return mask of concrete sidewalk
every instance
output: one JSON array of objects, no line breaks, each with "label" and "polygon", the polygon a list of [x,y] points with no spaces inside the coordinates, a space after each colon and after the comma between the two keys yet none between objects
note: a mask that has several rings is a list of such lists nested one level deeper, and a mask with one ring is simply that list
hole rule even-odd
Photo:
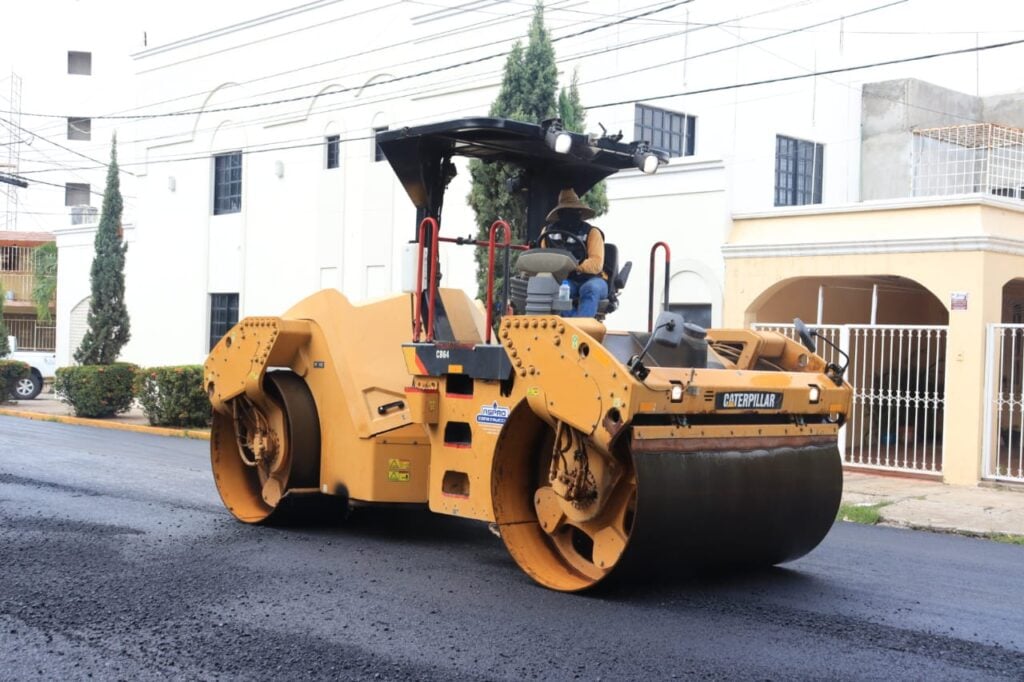
[{"label": "concrete sidewalk", "polygon": [[104,419],[91,419],[75,417],[70,406],[63,403],[51,393],[42,393],[33,400],[11,401],[0,404],[0,415],[34,418],[95,427],[150,433],[157,435],[196,438],[209,438],[209,428],[171,428],[151,426],[148,419],[139,406],[133,406],[127,413]]},{"label": "concrete sidewalk", "polygon": [[945,532],[954,532],[980,536],[1003,535],[1024,536],[1024,487],[951,486],[935,481],[847,472],[844,476],[843,504],[858,505],[883,505],[878,508],[882,524]]},{"label": "concrete sidewalk", "polygon": [[[983,536],[1007,535],[1024,537],[1024,486],[977,487],[949,486],[937,481],[847,472],[844,476],[843,504],[848,505],[877,506],[882,524],[944,532],[952,532]],[[76,423],[189,437],[208,437],[208,430],[158,429],[150,426],[144,414],[136,407],[124,415],[104,420],[72,420]],[[0,412],[37,414],[41,417],[68,418],[73,412],[49,392],[34,400],[5,403]]]}]

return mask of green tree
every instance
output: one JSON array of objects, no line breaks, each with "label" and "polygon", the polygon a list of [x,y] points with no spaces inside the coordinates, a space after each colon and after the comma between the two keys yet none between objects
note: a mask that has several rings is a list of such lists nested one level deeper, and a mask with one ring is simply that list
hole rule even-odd
[{"label": "green tree", "polygon": [[34,303],[36,307],[37,317],[40,321],[49,322],[53,320],[50,308],[55,296],[57,281],[57,268],[58,254],[56,244],[52,242],[47,242],[33,250],[34,267],[32,297]]},{"label": "green tree", "polygon": [[112,139],[111,157],[108,169],[100,219],[95,239],[95,253],[91,268],[91,298],[87,321],[88,328],[80,346],[74,354],[75,361],[84,365],[109,365],[116,361],[122,348],[130,338],[130,323],[125,300],[124,270],[126,247],[122,239],[122,223],[123,203],[120,191],[115,135]]},{"label": "green tree", "polygon": [[[544,22],[543,3],[538,0],[535,5],[526,48],[517,40],[506,59],[500,90],[490,109],[491,116],[536,123],[559,116],[570,131],[584,132],[585,116],[579,99],[578,84],[575,74],[568,90],[559,91],[555,52]],[[513,229],[513,243],[522,243],[526,236],[526,197],[521,193],[509,192],[509,181],[517,175],[515,168],[499,162],[485,163],[474,159],[470,164],[471,188],[468,201],[476,216],[477,238],[486,242],[490,226],[498,217],[506,220]],[[486,297],[487,255],[485,250],[477,249],[475,255],[477,264],[478,298]],[[607,200],[602,184],[586,194],[584,199],[599,215],[607,211]],[[500,291],[501,279],[500,273],[496,276],[495,287]]]},{"label": "green tree", "polygon": [[9,333],[3,317],[3,312],[6,293],[2,285],[0,288],[0,360],[10,354],[11,351],[8,339],[8,335]]}]

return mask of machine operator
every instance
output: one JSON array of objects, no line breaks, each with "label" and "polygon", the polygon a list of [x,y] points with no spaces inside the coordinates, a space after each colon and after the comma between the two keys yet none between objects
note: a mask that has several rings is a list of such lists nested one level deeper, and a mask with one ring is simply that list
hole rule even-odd
[{"label": "machine operator", "polygon": [[581,201],[573,189],[569,188],[559,192],[558,203],[547,216],[547,224],[541,234],[540,243],[541,247],[566,249],[577,259],[578,266],[568,279],[572,298],[578,298],[578,309],[562,313],[567,317],[593,317],[597,315],[599,302],[608,296],[608,283],[604,268],[604,241],[602,231],[584,221],[595,216],[594,211]]}]

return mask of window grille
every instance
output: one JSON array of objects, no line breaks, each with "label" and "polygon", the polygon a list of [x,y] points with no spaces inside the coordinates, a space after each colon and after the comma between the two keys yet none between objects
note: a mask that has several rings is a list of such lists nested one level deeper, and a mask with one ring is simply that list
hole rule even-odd
[{"label": "window grille", "polygon": [[776,140],[775,194],[774,206],[794,206],[821,203],[823,176],[823,144],[777,135]]},{"label": "window grille", "polygon": [[210,326],[209,345],[210,351],[230,329],[238,322],[239,302],[239,295],[235,293],[212,293],[210,297]]},{"label": "window grille", "polygon": [[242,156],[240,151],[214,156],[215,165],[214,192],[214,215],[239,212],[241,208],[242,182]]},{"label": "window grille", "polygon": [[672,157],[693,156],[695,148],[695,127],[696,117],[686,114],[638,104],[635,109],[634,140],[648,142],[653,148],[667,152]]},{"label": "window grille", "polygon": [[340,135],[332,135],[326,137],[326,169],[334,169],[340,166]]}]

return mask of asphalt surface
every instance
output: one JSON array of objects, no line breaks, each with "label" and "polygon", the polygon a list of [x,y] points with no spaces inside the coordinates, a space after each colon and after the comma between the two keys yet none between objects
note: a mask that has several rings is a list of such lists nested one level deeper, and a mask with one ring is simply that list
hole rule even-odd
[{"label": "asphalt surface", "polygon": [[193,679],[669,679],[673,678],[1024,679],[1024,548],[970,538],[838,523],[820,547],[798,562],[752,574],[683,577],[676,582],[615,587],[583,595],[565,595],[541,589],[523,575],[485,525],[421,512],[361,509],[343,522],[298,528],[249,527],[233,521],[221,506],[208,471],[208,443],[0,417],[0,678]]}]

